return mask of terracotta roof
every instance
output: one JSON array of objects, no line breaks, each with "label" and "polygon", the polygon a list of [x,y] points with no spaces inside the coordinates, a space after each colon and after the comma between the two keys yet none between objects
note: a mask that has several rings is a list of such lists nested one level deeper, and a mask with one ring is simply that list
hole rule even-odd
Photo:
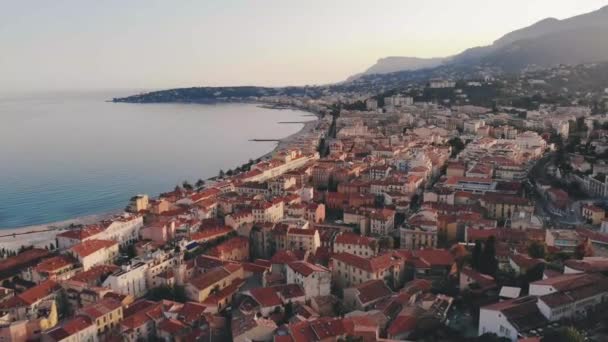
[{"label": "terracotta roof", "polygon": [[270,307],[282,305],[282,302],[274,288],[266,287],[268,288],[255,288],[250,290],[251,296],[263,307]]},{"label": "terracotta roof", "polygon": [[539,259],[531,258],[525,255],[521,254],[514,254],[509,257],[514,263],[520,267],[527,269],[529,269],[538,265],[544,263],[544,261]]},{"label": "terracotta roof", "polygon": [[292,269],[293,271],[303,275],[306,277],[315,272],[322,272],[327,273],[330,271],[324,267],[310,263],[306,261],[296,261],[288,264],[288,267]]},{"label": "terracotta roof", "polygon": [[387,330],[387,333],[389,337],[397,336],[404,333],[414,330],[416,326],[417,321],[416,317],[409,315],[400,315],[393,320]]},{"label": "terracotta roof", "polygon": [[51,273],[55,271],[74,264],[72,260],[66,256],[61,255],[47,259],[45,259],[36,266],[36,272],[42,272]]},{"label": "terracotta roof", "polygon": [[291,250],[278,250],[272,257],[270,261],[272,265],[273,264],[288,264],[299,259],[297,257]]},{"label": "terracotta roof", "polygon": [[343,252],[332,255],[332,259],[340,261],[348,265],[371,272],[375,272],[386,269],[394,265],[401,263],[403,259],[395,257],[393,254],[386,254],[374,257],[368,259],[352,254]]},{"label": "terracotta roof", "polygon": [[65,322],[60,326],[53,328],[45,334],[51,337],[56,341],[60,341],[81,331],[93,325],[93,321],[89,317],[82,315],[76,315]]},{"label": "terracotta roof", "polygon": [[359,293],[358,297],[361,303],[366,304],[375,301],[384,297],[392,295],[392,292],[384,282],[383,280],[370,280],[361,284],[356,287]]},{"label": "terracotta roof", "polygon": [[190,240],[195,241],[203,240],[218,237],[229,234],[230,232],[235,231],[231,228],[229,227],[215,227],[213,228],[208,228],[191,234],[190,236]]},{"label": "terracotta roof", "polygon": [[117,241],[104,240],[100,240],[92,239],[93,240],[88,240],[80,243],[70,248],[70,250],[76,254],[81,257],[85,257],[94,253],[102,249],[109,248],[113,246],[118,245]]},{"label": "terracotta roof", "polygon": [[43,282],[38,285],[31,288],[18,295],[17,296],[23,300],[26,304],[30,305],[48,296],[54,292],[60,290],[60,286],[56,281],[48,280]]},{"label": "terracotta roof", "polygon": [[167,318],[163,320],[158,324],[158,329],[162,331],[167,332],[172,335],[174,336],[184,332],[187,328],[187,326],[181,322],[177,320],[173,319],[167,319]]},{"label": "terracotta roof", "polygon": [[197,276],[191,279],[189,283],[199,290],[203,290],[229,276],[231,274],[223,267],[217,267],[212,269],[205,273]]},{"label": "terracotta roof", "polygon": [[422,250],[413,251],[413,257],[422,260],[426,265],[431,266],[451,266],[454,262],[454,258],[448,250],[440,249],[424,249]]},{"label": "terracotta roof", "polygon": [[293,228],[289,228],[287,233],[289,234],[287,235],[301,235],[314,236],[317,232],[317,230],[315,229],[309,229]]},{"label": "terracotta roof", "polygon": [[110,312],[112,312],[118,309],[122,306],[122,303],[112,298],[105,298],[100,301],[89,305],[84,307],[80,311],[81,313],[90,317],[93,319],[96,319]]},{"label": "terracotta roof", "polygon": [[183,322],[187,324],[191,324],[194,322],[203,318],[206,307],[201,304],[193,302],[186,302],[179,310],[177,313],[178,315],[178,319]]},{"label": "terracotta roof", "polygon": [[103,232],[104,230],[102,227],[95,225],[91,226],[88,226],[84,228],[80,229],[74,229],[66,231],[57,235],[57,237],[63,237],[82,241],[83,240],[97,235]]},{"label": "terracotta roof", "polygon": [[469,267],[465,267],[461,270],[461,274],[463,274],[472,279],[476,282],[475,283],[479,284],[481,288],[493,287],[497,285],[494,278],[488,275],[483,274],[474,270]]},{"label": "terracotta roof", "polygon": [[88,270],[83,272],[76,273],[70,280],[72,280],[89,284],[94,283],[98,283],[102,277],[106,275],[111,274],[115,272],[121,268],[115,265],[97,265],[92,267]]}]

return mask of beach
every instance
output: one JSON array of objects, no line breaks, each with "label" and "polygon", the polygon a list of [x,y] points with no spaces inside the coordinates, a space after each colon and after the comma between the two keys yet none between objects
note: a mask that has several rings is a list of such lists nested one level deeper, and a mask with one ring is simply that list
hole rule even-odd
[{"label": "beach", "polygon": [[[78,217],[61,221],[21,227],[0,229],[0,248],[16,251],[23,247],[33,246],[43,248],[48,247],[52,244],[55,245],[55,236],[62,231],[67,230],[72,225],[82,225],[93,224],[113,216],[123,211],[120,210]],[[279,140],[273,149],[259,158],[265,159],[271,157],[275,151],[287,148],[298,140],[298,138],[311,132],[315,127],[318,120],[302,121],[302,128],[297,132]],[[255,155],[251,158],[257,158]]]}]

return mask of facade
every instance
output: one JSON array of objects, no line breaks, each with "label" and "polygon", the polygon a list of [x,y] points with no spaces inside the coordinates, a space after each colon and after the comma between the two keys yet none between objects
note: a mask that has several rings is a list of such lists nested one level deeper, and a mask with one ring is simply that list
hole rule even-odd
[{"label": "facade", "polygon": [[113,331],[118,331],[121,322],[123,318],[123,310],[121,302],[111,298],[105,298],[98,302],[88,305],[79,310],[79,314],[89,317],[95,324],[97,335],[105,335]]},{"label": "facade", "polygon": [[318,230],[314,229],[288,228],[286,238],[286,245],[285,247],[291,250],[300,250],[309,251],[313,253],[321,246],[320,236]]},{"label": "facade", "polygon": [[[139,215],[131,215],[125,214],[125,215],[117,217],[101,223],[105,226],[102,239],[118,241],[121,246],[125,246],[136,242],[139,238],[139,232],[143,225],[143,216]],[[146,206],[147,204],[147,198],[146,200]]]},{"label": "facade", "polygon": [[337,235],[334,240],[333,249],[333,253],[348,253],[363,257],[370,257],[378,255],[379,246],[376,239],[347,232],[344,232]]},{"label": "facade", "polygon": [[395,211],[390,209],[383,209],[372,212],[370,215],[370,234],[375,235],[384,236],[392,234],[395,228],[394,225]]},{"label": "facade", "polygon": [[287,284],[296,284],[302,286],[307,300],[313,297],[330,295],[331,287],[331,274],[330,270],[324,267],[304,261],[294,261],[296,262],[289,263],[286,268],[286,274]]},{"label": "facade", "polygon": [[109,288],[118,293],[125,295],[130,295],[136,298],[140,297],[146,294],[148,287],[146,281],[146,274],[147,268],[145,263],[138,263],[132,266],[125,266],[120,270],[108,276],[104,281],[103,286]]},{"label": "facade", "polygon": [[119,247],[118,242],[106,240],[88,240],[70,248],[67,252],[78,260],[82,266],[85,272],[94,266],[105,264],[112,264],[114,260],[118,257],[119,251]]},{"label": "facade", "polygon": [[404,269],[404,260],[397,256],[390,254],[386,254],[367,259],[353,254],[345,253],[339,253],[332,256],[331,261],[332,281],[339,286],[347,287],[356,286],[369,280],[379,279],[391,285],[399,282]]}]

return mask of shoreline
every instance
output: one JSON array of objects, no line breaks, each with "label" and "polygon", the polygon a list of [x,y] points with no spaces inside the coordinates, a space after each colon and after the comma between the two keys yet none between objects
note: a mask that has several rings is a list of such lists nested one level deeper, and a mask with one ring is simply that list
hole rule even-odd
[{"label": "shoreline", "polygon": [[[14,227],[0,228],[0,246],[8,250],[17,250],[23,246],[48,247],[50,243],[55,244],[55,235],[60,231],[67,230],[70,225],[81,225],[93,224],[121,213],[124,212],[121,210],[110,211],[70,218],[65,220],[18,227]],[[288,108],[298,110],[309,114],[316,119],[301,122],[302,126],[300,130],[292,134],[278,140],[274,148],[261,156],[251,157],[255,159],[269,159],[276,151],[286,147],[300,136],[311,132],[320,118],[319,115],[306,109],[295,107]],[[204,180],[212,183],[217,180],[215,176]],[[280,110],[285,108],[266,108]]]}]

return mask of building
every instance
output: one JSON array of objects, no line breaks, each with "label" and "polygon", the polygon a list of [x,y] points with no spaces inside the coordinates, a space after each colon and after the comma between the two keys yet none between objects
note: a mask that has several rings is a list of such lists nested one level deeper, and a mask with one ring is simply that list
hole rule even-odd
[{"label": "building", "polygon": [[245,237],[240,236],[236,236],[214,247],[209,253],[209,254],[218,258],[222,260],[239,261],[244,261],[249,259],[250,255],[249,243],[249,239]]},{"label": "building", "polygon": [[545,242],[547,246],[558,248],[560,250],[567,253],[573,253],[581,241],[580,237],[575,231],[571,230],[567,230],[547,229],[545,232]]},{"label": "building", "polygon": [[130,295],[136,298],[140,297],[146,294],[148,287],[146,281],[147,264],[139,262],[133,265],[124,266],[118,271],[109,275],[103,283],[103,286],[111,289],[115,292],[125,295]]},{"label": "building", "polygon": [[200,275],[196,276],[186,283],[186,292],[189,299],[199,303],[204,303],[210,296],[220,294],[229,293],[228,297],[223,299],[218,305],[218,311],[224,309],[232,299],[233,296],[243,283],[244,275],[243,267],[239,265],[229,264],[227,265],[214,268]]},{"label": "building", "polygon": [[322,266],[310,263],[306,261],[297,261],[287,264],[286,271],[287,284],[296,284],[302,286],[307,300],[313,297],[330,295],[331,289],[331,274],[330,270]]},{"label": "building", "polygon": [[548,321],[557,321],[569,318],[584,318],[595,308],[600,304],[604,303],[608,298],[608,278],[600,274],[568,274],[549,278],[530,283],[530,295],[538,296],[538,308]]},{"label": "building", "polygon": [[138,213],[142,211],[146,211],[148,209],[149,203],[149,199],[148,195],[144,194],[139,194],[131,198],[129,206],[129,211],[134,213]]},{"label": "building", "polygon": [[66,249],[83,242],[88,240],[97,239],[101,239],[103,236],[103,228],[99,226],[93,225],[85,227],[69,230],[56,235],[57,245],[57,249]]},{"label": "building", "polygon": [[400,257],[390,253],[370,258],[365,258],[348,253],[339,253],[332,256],[331,260],[332,280],[336,285],[344,287],[356,286],[369,280],[378,279],[382,280],[391,285],[399,283],[404,270],[405,260]]},{"label": "building", "polygon": [[581,208],[581,213],[583,217],[584,218],[589,222],[594,225],[600,225],[604,219],[605,217],[605,213],[604,209],[601,208],[594,205],[583,205]]},{"label": "building", "polygon": [[[110,220],[104,221],[101,224],[105,227],[102,239],[118,241],[122,247],[136,242],[139,238],[139,232],[143,225],[143,215],[134,215],[126,214],[124,215],[115,217]],[[147,198],[146,200],[146,206],[147,204]]]},{"label": "building", "polygon": [[120,323],[123,318],[123,310],[121,301],[111,298],[105,298],[100,301],[84,307],[78,311],[78,313],[91,319],[95,324],[97,335],[106,335],[112,331],[118,331]]},{"label": "building", "polygon": [[394,225],[395,215],[395,211],[391,209],[381,209],[379,210],[375,210],[370,213],[370,231],[372,235],[377,235],[382,236],[391,235],[395,229]]},{"label": "building", "polygon": [[459,275],[459,286],[460,292],[467,289],[476,290],[486,290],[496,288],[496,282],[494,278],[488,275],[483,274],[474,270],[469,267],[463,267]]},{"label": "building", "polygon": [[333,252],[336,253],[344,253],[342,252],[353,254],[362,257],[370,257],[378,255],[379,246],[377,240],[374,238],[363,236],[348,232],[344,232],[336,235],[333,245]]},{"label": "building", "polygon": [[85,315],[76,315],[66,321],[62,324],[42,333],[41,342],[95,342],[99,341],[95,322],[89,317]]},{"label": "building", "polygon": [[532,330],[547,327],[548,321],[537,307],[538,298],[534,296],[523,297],[504,301],[481,307],[479,321],[478,332],[479,336],[488,333],[493,333],[500,337],[504,337],[517,342],[519,338],[527,336],[526,333]]},{"label": "building", "polygon": [[320,236],[318,231],[319,230],[315,229],[288,228],[286,238],[287,248],[291,250],[300,250],[309,251],[312,253],[316,252],[317,248],[321,246]]},{"label": "building", "polygon": [[74,246],[69,249],[67,252],[77,259],[83,267],[84,272],[88,270],[93,266],[105,264],[112,264],[114,260],[118,257],[119,251],[119,245],[117,241],[101,240],[94,240],[85,241]]},{"label": "building", "polygon": [[351,310],[359,310],[366,311],[379,301],[393,295],[393,293],[383,280],[375,279],[377,280],[370,280],[353,287],[344,289],[344,305]]}]

